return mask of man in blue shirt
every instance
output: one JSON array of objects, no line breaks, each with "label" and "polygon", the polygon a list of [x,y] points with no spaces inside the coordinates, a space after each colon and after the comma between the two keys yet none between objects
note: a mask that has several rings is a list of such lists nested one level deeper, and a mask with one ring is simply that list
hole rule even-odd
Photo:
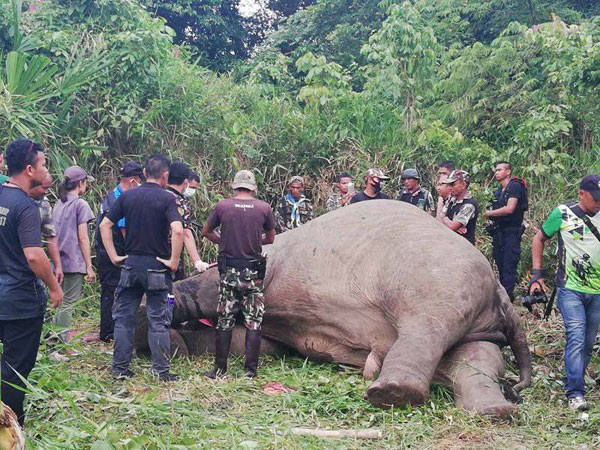
[{"label": "man in blue shirt", "polygon": [[[96,262],[101,288],[101,295],[100,299],[101,305],[100,328],[99,336],[102,341],[109,342],[113,340],[114,330],[114,322],[112,316],[112,309],[114,301],[114,295],[120,279],[120,267],[113,265],[110,260],[102,242],[99,230],[99,224],[123,192],[127,191],[140,185],[143,171],[141,165],[133,161],[127,161],[120,171],[120,182],[103,200],[101,204],[101,212],[97,215],[95,244],[96,250]],[[112,230],[113,234],[113,241],[118,254],[124,254],[125,242],[125,218],[122,218]]]}]

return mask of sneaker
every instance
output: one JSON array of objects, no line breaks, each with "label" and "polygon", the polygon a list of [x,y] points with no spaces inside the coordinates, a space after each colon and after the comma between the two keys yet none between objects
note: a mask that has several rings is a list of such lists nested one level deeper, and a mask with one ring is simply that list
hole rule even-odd
[{"label": "sneaker", "polygon": [[125,379],[134,377],[135,373],[130,370],[129,369],[119,374],[113,374],[113,379],[116,381],[125,380]]},{"label": "sneaker", "polygon": [[583,396],[575,396],[577,397],[572,397],[568,399],[568,407],[573,410],[578,411],[583,411],[588,410],[589,407],[587,402]]},{"label": "sneaker", "polygon": [[169,382],[173,381],[177,381],[181,378],[179,376],[171,373],[163,373],[158,376],[161,381]]}]

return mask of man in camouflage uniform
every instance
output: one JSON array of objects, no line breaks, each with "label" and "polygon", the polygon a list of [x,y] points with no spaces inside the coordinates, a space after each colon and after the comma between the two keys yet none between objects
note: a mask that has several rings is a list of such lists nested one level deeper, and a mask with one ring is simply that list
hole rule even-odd
[{"label": "man in camouflage uniform", "polygon": [[42,241],[46,243],[47,250],[54,267],[54,272],[59,284],[62,284],[64,276],[61,262],[57,235],[52,216],[52,208],[49,202],[46,198],[52,183],[51,175],[48,174],[43,184],[34,188],[30,192],[30,196],[39,209],[41,222]]},{"label": "man in camouflage uniform", "polygon": [[[201,261],[192,230],[192,219],[190,203],[188,198],[185,194],[190,184],[189,180],[191,172],[189,166],[182,162],[172,162],[169,168],[169,172],[168,185],[166,189],[174,195],[178,210],[183,220],[184,236],[184,246],[190,257],[196,270],[201,273],[207,269],[209,265]],[[184,259],[181,258],[178,270],[175,274],[174,282],[186,278]]]},{"label": "man in camouflage uniform", "polygon": [[470,182],[470,176],[466,171],[460,170],[454,170],[443,183],[450,186],[452,198],[449,203],[446,213],[440,219],[447,227],[466,238],[470,242],[475,246],[475,238],[476,222],[478,217],[479,207],[478,202],[473,198],[468,190]]},{"label": "man in camouflage uniform", "polygon": [[[246,352],[245,373],[247,377],[256,377],[262,330],[261,326],[264,312],[263,291],[263,283],[266,267],[266,260],[262,256],[262,245],[273,244],[275,236],[275,220],[270,207],[267,203],[254,198],[257,187],[254,175],[248,169],[237,172],[232,185],[234,197],[220,201],[209,216],[202,232],[202,236],[219,245],[219,255],[220,291],[218,307],[218,321],[215,334],[215,364],[213,370],[204,374],[211,379],[224,375],[227,370],[227,361],[235,320],[236,306],[241,305],[246,331],[245,348]],[[220,235],[213,231],[220,226]]]},{"label": "man in camouflage uniform", "polygon": [[356,193],[353,189],[349,193],[349,187],[353,186],[351,177],[346,173],[341,173],[337,175],[335,187],[337,192],[333,193],[328,199],[326,203],[326,208],[327,212],[329,212],[343,207],[347,205],[351,199]]},{"label": "man in camouflage uniform", "polygon": [[401,174],[401,179],[404,183],[404,188],[399,191],[397,195],[397,200],[409,203],[432,215],[434,204],[432,194],[427,190],[419,186],[420,180],[420,175],[416,169],[407,169]]},{"label": "man in camouflage uniform", "polygon": [[217,311],[219,315],[218,318],[217,329],[222,330],[231,330],[235,325],[235,321],[236,306],[241,305],[244,318],[244,322],[248,330],[260,330],[264,312],[263,282],[258,277],[258,272],[247,268],[240,270],[231,267],[227,267],[226,272],[221,274],[221,278],[219,292],[219,301]]},{"label": "man in camouflage uniform", "polygon": [[303,195],[305,183],[303,178],[299,176],[293,176],[287,183],[288,193],[279,200],[275,213],[276,225],[276,231],[279,233],[296,228],[313,219],[313,207],[311,201]]}]

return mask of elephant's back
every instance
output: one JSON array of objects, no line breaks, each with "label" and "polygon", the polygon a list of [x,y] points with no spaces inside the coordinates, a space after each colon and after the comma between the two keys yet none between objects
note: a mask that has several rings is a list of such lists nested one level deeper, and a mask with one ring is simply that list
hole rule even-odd
[{"label": "elephant's back", "polygon": [[493,287],[494,276],[488,261],[473,245],[429,215],[410,204],[391,200],[376,200],[356,203],[324,215],[296,229],[277,236],[275,243],[268,251],[272,256],[267,281],[276,273],[278,278],[306,284],[329,285],[338,290],[338,284],[346,285],[367,284],[369,289],[378,285],[380,289],[389,289],[400,286],[407,287],[438,283],[453,289],[485,280]]}]

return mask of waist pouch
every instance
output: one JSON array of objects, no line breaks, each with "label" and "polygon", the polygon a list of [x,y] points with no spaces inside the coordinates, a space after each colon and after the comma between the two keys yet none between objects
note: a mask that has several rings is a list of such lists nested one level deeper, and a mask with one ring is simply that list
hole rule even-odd
[{"label": "waist pouch", "polygon": [[251,260],[245,259],[240,259],[228,258],[223,255],[218,255],[218,269],[220,274],[226,273],[228,268],[232,268],[239,270],[249,269],[258,272],[258,278],[263,279],[266,273],[266,257],[261,255],[256,258]]}]

